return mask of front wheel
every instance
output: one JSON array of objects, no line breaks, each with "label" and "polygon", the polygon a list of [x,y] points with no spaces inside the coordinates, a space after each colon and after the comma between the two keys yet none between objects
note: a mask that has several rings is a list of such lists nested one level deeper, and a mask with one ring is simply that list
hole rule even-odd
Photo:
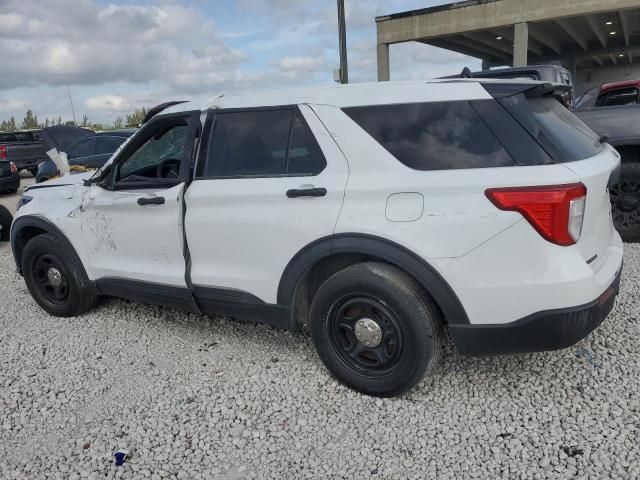
[{"label": "front wheel", "polygon": [[22,256],[22,271],[28,288],[32,296],[45,311],[54,316],[65,317],[75,316],[85,312],[95,304],[96,295],[80,261],[74,251],[70,251],[66,245],[50,234],[43,234],[35,237],[26,244]]},{"label": "front wheel", "polygon": [[436,307],[409,275],[395,267],[384,263],[366,262],[349,267],[334,274],[321,285],[313,299],[311,309],[311,328],[312,340],[321,359],[330,372],[342,383],[365,394],[386,397],[398,395],[412,388],[434,367],[441,348],[441,329],[442,321]]},{"label": "front wheel", "polygon": [[610,188],[610,196],[612,207],[612,214],[614,225],[621,237],[626,242],[634,242],[640,240],[640,163],[624,163],[621,167],[621,174],[619,183]]}]

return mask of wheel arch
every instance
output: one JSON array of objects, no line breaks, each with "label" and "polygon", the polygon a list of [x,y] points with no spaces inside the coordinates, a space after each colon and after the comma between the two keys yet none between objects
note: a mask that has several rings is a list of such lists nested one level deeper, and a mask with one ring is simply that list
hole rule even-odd
[{"label": "wheel arch", "polygon": [[292,307],[291,329],[295,329],[299,320],[304,324],[308,319],[308,311],[312,294],[322,281],[338,271],[352,264],[370,260],[382,261],[398,267],[415,279],[428,295],[430,295],[441,311],[447,324],[469,324],[469,319],[458,297],[444,278],[426,261],[405,247],[387,239],[368,234],[346,233],[325,237],[315,241],[302,249],[293,257],[283,272],[279,284],[277,298],[278,304]]},{"label": "wheel arch", "polygon": [[38,235],[45,234],[53,234],[73,252],[75,252],[74,247],[62,230],[50,221],[41,217],[37,216],[26,215],[15,219],[11,229],[10,240],[13,254],[16,265],[17,272],[22,275],[22,255],[25,245],[33,238]]}]

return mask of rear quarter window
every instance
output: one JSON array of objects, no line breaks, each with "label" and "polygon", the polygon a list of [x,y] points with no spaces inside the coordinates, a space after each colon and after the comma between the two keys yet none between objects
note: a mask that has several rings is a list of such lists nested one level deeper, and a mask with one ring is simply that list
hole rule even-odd
[{"label": "rear quarter window", "polygon": [[502,104],[534,139],[543,147],[556,163],[582,160],[596,155],[604,150],[604,146],[599,140],[599,136],[578,118],[553,97],[539,97],[527,98],[523,93],[499,100]]},{"label": "rear quarter window", "polygon": [[367,106],[345,108],[344,112],[404,165],[417,170],[440,170],[514,166],[514,160],[467,100],[458,102],[438,102]]}]

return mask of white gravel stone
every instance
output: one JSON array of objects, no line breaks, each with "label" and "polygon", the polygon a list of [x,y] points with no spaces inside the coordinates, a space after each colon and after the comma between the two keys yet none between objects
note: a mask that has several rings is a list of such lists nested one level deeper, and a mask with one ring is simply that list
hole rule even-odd
[{"label": "white gravel stone", "polygon": [[[439,369],[412,391],[399,398],[382,400],[360,395],[338,384],[324,369],[306,335],[281,332],[265,326],[195,315],[116,300],[107,300],[83,317],[64,319],[47,316],[31,298],[21,277],[15,273],[9,245],[0,243],[0,478],[99,478],[148,479],[343,478],[347,479],[468,478],[640,478],[640,245],[627,245],[621,294],[609,319],[584,341],[564,351],[492,358],[464,358],[449,344]],[[126,448],[132,453],[122,468],[113,464],[113,452]]]}]

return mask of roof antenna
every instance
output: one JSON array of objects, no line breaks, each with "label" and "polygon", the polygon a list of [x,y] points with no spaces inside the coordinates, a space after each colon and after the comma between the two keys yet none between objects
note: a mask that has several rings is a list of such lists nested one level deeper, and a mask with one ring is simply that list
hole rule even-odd
[{"label": "roof antenna", "polygon": [[469,67],[465,66],[462,71],[460,75],[460,78],[471,78],[471,69],[470,71]]}]

